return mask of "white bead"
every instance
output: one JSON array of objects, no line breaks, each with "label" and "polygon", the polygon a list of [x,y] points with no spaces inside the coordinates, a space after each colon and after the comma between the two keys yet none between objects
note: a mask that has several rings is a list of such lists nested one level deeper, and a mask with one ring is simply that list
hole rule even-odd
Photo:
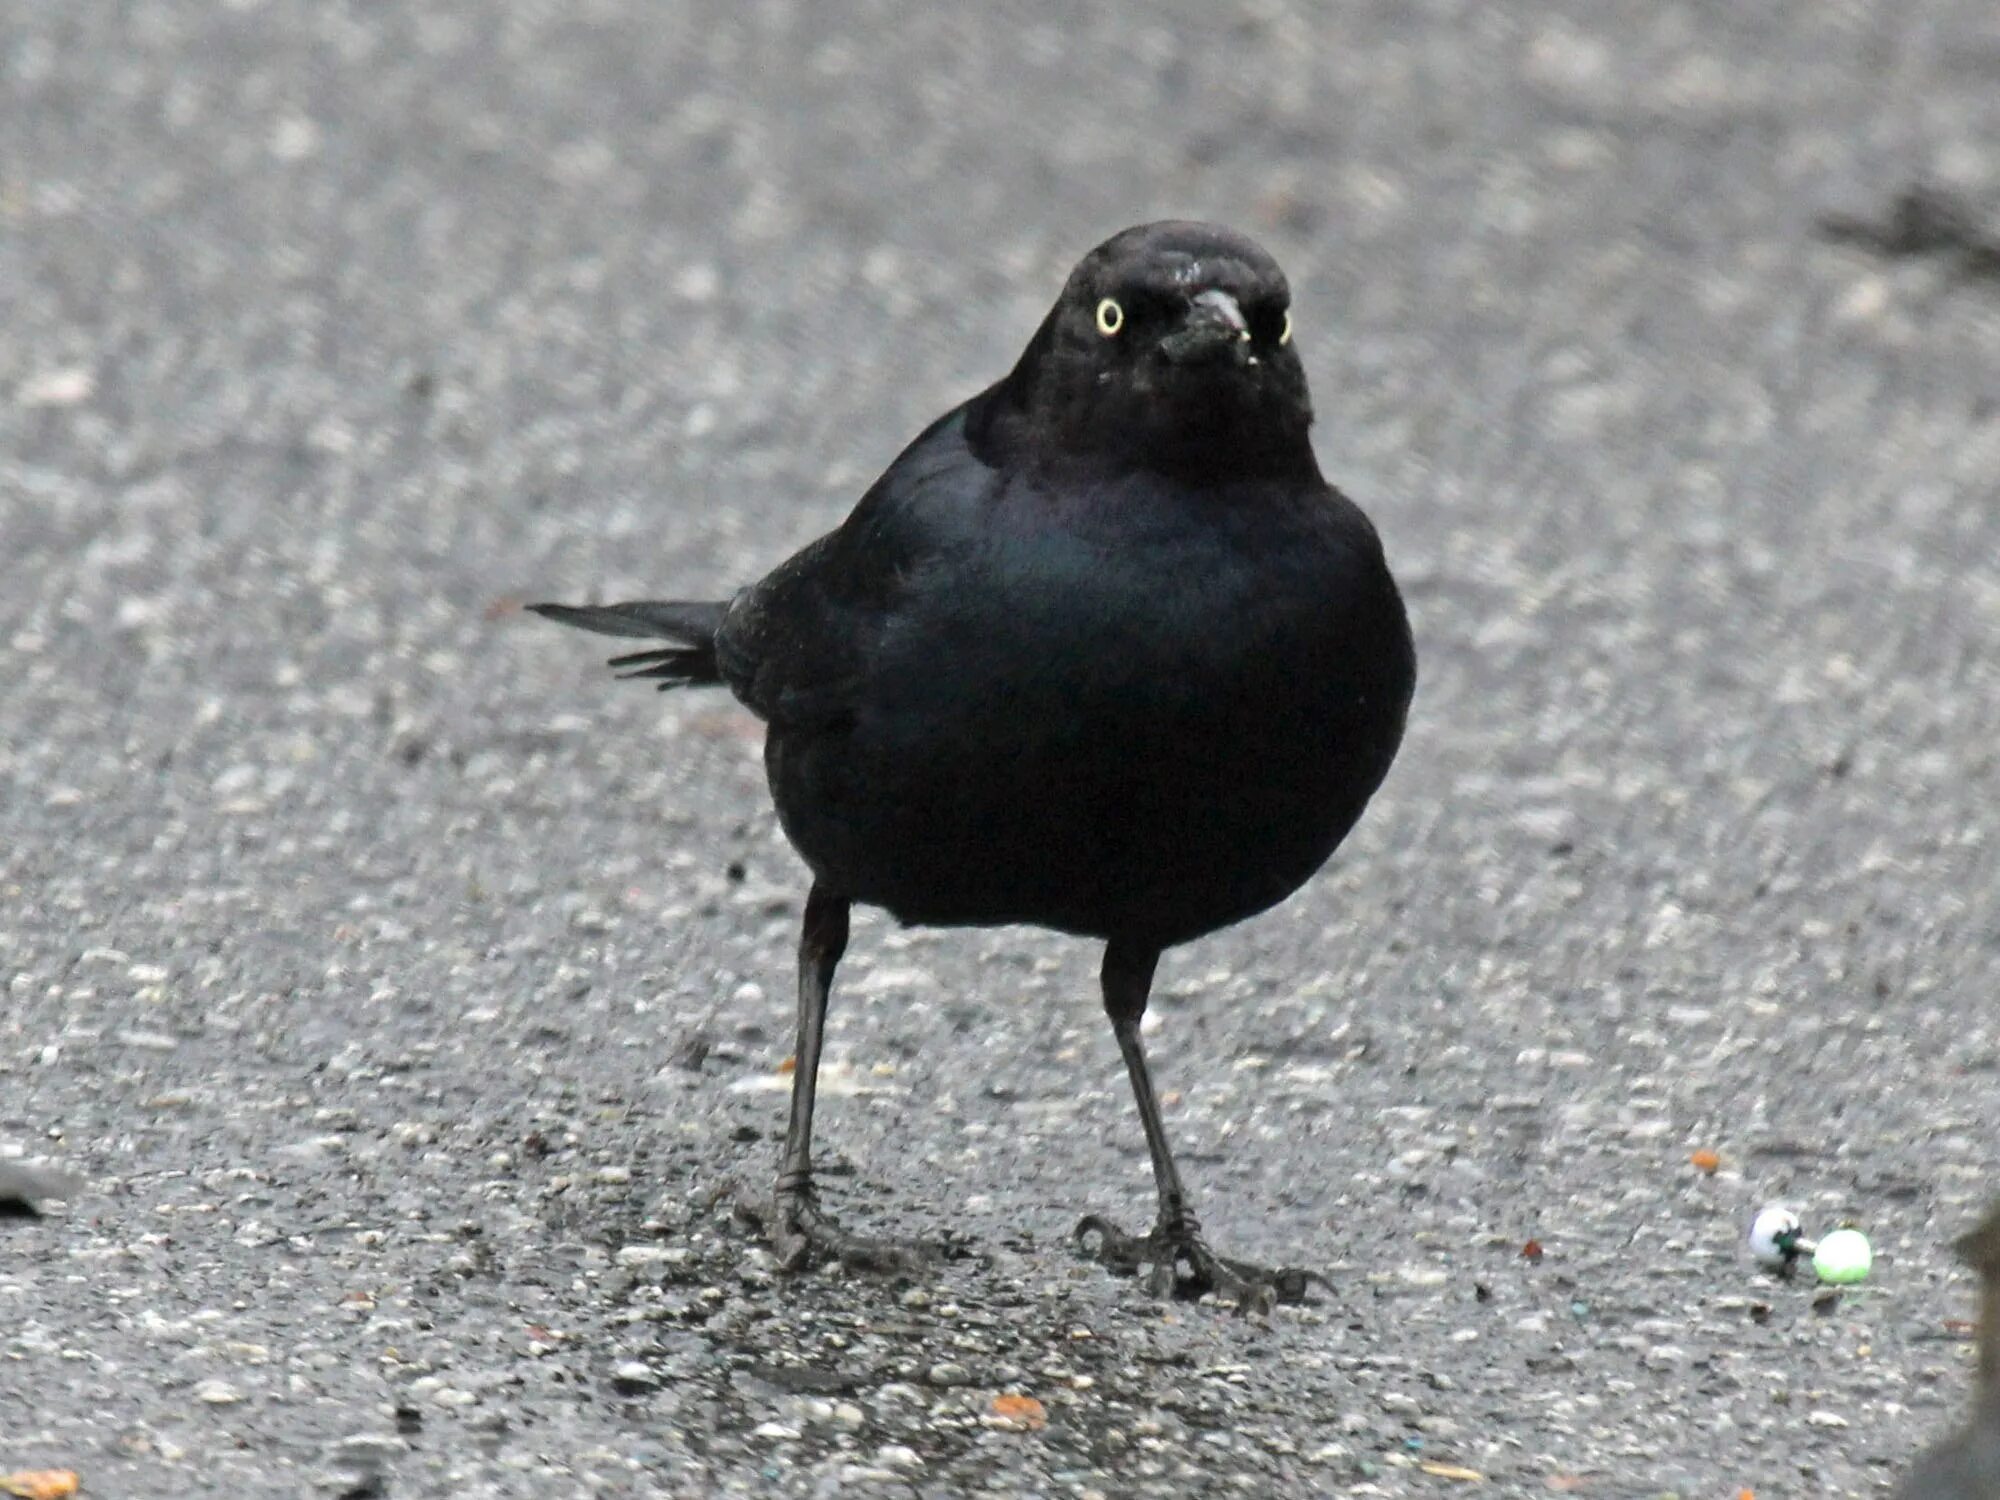
[{"label": "white bead", "polygon": [[1797,1214],[1783,1204],[1769,1204],[1758,1212],[1749,1231],[1749,1244],[1752,1255],[1762,1265],[1771,1269],[1783,1269],[1797,1254],[1798,1237],[1802,1226]]}]

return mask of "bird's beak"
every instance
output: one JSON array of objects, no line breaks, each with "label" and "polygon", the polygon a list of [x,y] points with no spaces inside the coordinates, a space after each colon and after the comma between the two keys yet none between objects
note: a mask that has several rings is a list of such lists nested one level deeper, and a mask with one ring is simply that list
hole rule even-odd
[{"label": "bird's beak", "polygon": [[1238,303],[1232,295],[1218,289],[1209,289],[1194,296],[1180,328],[1160,341],[1160,348],[1169,360],[1178,364],[1200,363],[1231,354],[1240,360],[1247,352],[1250,337],[1246,320]]}]

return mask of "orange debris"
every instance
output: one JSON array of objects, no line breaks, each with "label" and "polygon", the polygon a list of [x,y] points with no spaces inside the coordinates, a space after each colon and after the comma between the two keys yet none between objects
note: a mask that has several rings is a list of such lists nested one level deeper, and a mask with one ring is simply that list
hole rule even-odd
[{"label": "orange debris", "polygon": [[1041,1429],[1047,1425],[1046,1409],[1040,1401],[1032,1397],[1015,1394],[996,1395],[992,1403],[992,1411],[997,1423],[1017,1430],[1032,1431]]},{"label": "orange debris", "polygon": [[0,1477],[0,1492],[21,1500],[64,1500],[79,1493],[80,1481],[76,1472],[63,1470],[41,1470],[37,1471],[20,1471]]}]

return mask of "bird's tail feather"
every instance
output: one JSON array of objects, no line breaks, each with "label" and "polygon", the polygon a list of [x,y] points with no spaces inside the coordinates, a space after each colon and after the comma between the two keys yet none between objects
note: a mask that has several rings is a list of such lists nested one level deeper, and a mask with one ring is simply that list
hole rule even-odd
[{"label": "bird's tail feather", "polygon": [[656,680],[662,691],[676,686],[719,684],[722,680],[716,656],[715,636],[727,607],[723,602],[634,601],[598,606],[573,606],[543,603],[526,606],[533,612],[568,625],[606,635],[648,639],[668,639],[678,644],[614,657],[609,664],[621,670],[621,677]]}]

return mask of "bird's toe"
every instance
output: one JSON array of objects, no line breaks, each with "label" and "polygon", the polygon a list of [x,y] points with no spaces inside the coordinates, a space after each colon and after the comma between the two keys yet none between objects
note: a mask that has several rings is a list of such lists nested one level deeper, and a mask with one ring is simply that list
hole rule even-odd
[{"label": "bird's toe", "polygon": [[1331,1283],[1319,1273],[1293,1267],[1270,1269],[1214,1253],[1196,1226],[1157,1224],[1145,1237],[1131,1236],[1103,1217],[1091,1214],[1080,1222],[1072,1235],[1080,1253],[1121,1275],[1143,1275],[1150,1292],[1162,1298],[1193,1300],[1209,1294],[1234,1303],[1239,1314],[1267,1314],[1280,1304],[1304,1304],[1314,1285],[1330,1291]]},{"label": "bird's toe", "polygon": [[921,1243],[863,1236],[850,1233],[818,1205],[816,1195],[809,1189],[782,1191],[763,1197],[743,1192],[736,1201],[736,1217],[762,1230],[781,1271],[802,1271],[819,1262],[834,1261],[850,1271],[879,1274],[913,1274],[938,1258],[938,1251]]}]

